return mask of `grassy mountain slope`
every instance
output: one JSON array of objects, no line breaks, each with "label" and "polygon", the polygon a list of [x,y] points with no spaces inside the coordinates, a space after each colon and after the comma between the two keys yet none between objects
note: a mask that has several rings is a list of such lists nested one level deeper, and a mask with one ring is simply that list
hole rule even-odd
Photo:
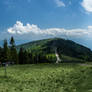
[{"label": "grassy mountain slope", "polygon": [[91,61],[92,59],[91,60],[92,55],[92,51],[88,48],[79,44],[76,43],[70,40],[67,40],[59,38],[51,38],[53,39],[48,39],[42,40],[31,42],[17,46],[18,51],[19,49],[19,48],[23,47],[25,49],[29,52],[32,52],[38,54],[42,54],[49,55],[55,57],[55,49],[57,49],[58,54],[59,52],[60,57],[62,57],[65,61],[70,60],[70,61],[73,60],[71,61],[77,60],[77,62],[80,58],[80,60]]}]

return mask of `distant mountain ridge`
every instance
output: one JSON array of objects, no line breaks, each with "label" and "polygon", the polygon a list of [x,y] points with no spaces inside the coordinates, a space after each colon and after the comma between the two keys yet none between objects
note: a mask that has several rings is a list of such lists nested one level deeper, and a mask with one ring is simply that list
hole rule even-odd
[{"label": "distant mountain ridge", "polygon": [[71,57],[84,60],[91,61],[92,60],[91,56],[92,58],[92,51],[88,48],[84,46],[74,42],[74,41],[62,39],[63,38],[50,38],[52,39],[47,39],[36,41],[31,42],[27,43],[17,46],[18,51],[21,47],[22,47],[29,52],[32,52],[38,54],[46,54],[44,55],[54,54],[55,52],[55,50],[56,48],[58,52],[61,57],[63,56],[61,55]]}]

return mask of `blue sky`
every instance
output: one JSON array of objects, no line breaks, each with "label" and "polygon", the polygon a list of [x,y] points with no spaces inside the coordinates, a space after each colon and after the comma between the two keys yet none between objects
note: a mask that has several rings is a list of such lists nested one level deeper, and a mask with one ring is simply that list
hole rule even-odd
[{"label": "blue sky", "polygon": [[92,36],[91,38],[92,32],[92,0],[0,0],[0,41],[1,41],[6,38],[8,39],[11,37],[9,36],[14,36],[16,40],[17,44],[19,44],[30,41],[53,37],[59,37],[69,39],[75,41],[88,47],[92,49],[92,44],[90,44],[92,41]]}]

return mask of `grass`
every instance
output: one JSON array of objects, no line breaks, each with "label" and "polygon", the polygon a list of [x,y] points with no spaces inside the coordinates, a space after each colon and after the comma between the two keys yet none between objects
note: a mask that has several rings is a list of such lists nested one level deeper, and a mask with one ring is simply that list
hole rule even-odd
[{"label": "grass", "polygon": [[74,64],[43,64],[39,64],[37,65],[19,65],[11,66],[7,67],[7,73],[8,73],[7,77],[8,78],[4,77],[4,67],[0,68],[0,92],[92,92],[92,66],[87,64],[87,67],[86,65]]}]

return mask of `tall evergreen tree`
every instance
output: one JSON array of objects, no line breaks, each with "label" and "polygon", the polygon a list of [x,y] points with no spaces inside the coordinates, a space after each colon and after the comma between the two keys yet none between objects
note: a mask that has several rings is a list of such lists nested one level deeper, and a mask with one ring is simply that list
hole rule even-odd
[{"label": "tall evergreen tree", "polygon": [[10,52],[8,46],[7,40],[5,38],[3,48],[3,54],[2,52],[3,56],[3,62],[8,62],[10,58]]},{"label": "tall evergreen tree", "polygon": [[29,53],[28,57],[29,55],[29,64],[32,64],[33,62],[32,57],[32,53],[33,52]]},{"label": "tall evergreen tree", "polygon": [[15,48],[15,41],[12,35],[10,42],[11,46],[13,47],[14,46]]},{"label": "tall evergreen tree", "polygon": [[31,58],[29,53],[21,47],[19,51],[19,64],[30,64],[31,63],[30,60]]},{"label": "tall evergreen tree", "polygon": [[2,62],[2,48],[0,46],[0,62]]},{"label": "tall evergreen tree", "polygon": [[18,57],[19,55],[19,64],[24,64],[24,50],[21,46],[19,53]]},{"label": "tall evergreen tree", "polygon": [[26,64],[30,64],[30,61],[29,54],[25,49],[24,54],[24,63]]},{"label": "tall evergreen tree", "polygon": [[11,48],[10,46],[11,54],[11,61],[17,64],[18,64],[18,56],[15,44],[14,38],[12,36],[10,42]]}]

